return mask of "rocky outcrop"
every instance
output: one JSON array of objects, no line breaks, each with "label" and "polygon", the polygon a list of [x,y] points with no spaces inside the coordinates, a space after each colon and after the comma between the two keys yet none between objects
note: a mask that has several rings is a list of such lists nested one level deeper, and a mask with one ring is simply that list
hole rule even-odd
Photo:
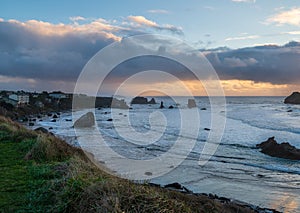
[{"label": "rocky outcrop", "polygon": [[152,99],[147,103],[150,104],[156,104],[156,102],[154,98],[150,98]]},{"label": "rocky outcrop", "polygon": [[140,96],[133,98],[131,102],[131,104],[156,104],[156,102],[154,98],[152,98],[149,102],[148,99],[144,97],[138,97]]},{"label": "rocky outcrop", "polygon": [[175,183],[168,184],[163,187],[169,189],[182,192],[187,193],[193,193],[193,192],[182,185],[180,183],[174,182]]},{"label": "rocky outcrop", "polygon": [[164,101],[161,101],[160,108],[161,109],[165,108],[163,102]]},{"label": "rocky outcrop", "polygon": [[85,128],[94,126],[95,122],[95,118],[93,113],[91,112],[89,112],[87,113],[82,116],[77,120],[75,121],[74,126],[74,127],[81,128]]},{"label": "rocky outcrop", "polygon": [[286,142],[279,144],[277,142],[274,137],[272,137],[268,139],[268,140],[257,145],[256,146],[256,147],[261,149],[261,152],[270,156],[294,160],[300,160],[300,150]]},{"label": "rocky outcrop", "polygon": [[188,108],[192,108],[196,107],[196,103],[194,99],[188,99]]},{"label": "rocky outcrop", "polygon": [[111,108],[125,109],[129,109],[129,107],[126,103],[124,99],[120,100],[113,98],[111,105]]},{"label": "rocky outcrop", "polygon": [[48,132],[48,130],[43,127],[39,127],[37,128],[33,131],[45,133],[46,135]]},{"label": "rocky outcrop", "polygon": [[285,97],[284,103],[287,104],[300,104],[300,93],[298,92],[293,92],[291,95],[286,98]]}]

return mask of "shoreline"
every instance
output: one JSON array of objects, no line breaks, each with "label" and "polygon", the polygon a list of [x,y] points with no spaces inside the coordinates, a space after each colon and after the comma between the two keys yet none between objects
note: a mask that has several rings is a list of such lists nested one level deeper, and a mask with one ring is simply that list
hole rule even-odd
[{"label": "shoreline", "polygon": [[[150,181],[149,185],[163,189],[179,191],[182,193],[195,196],[204,196],[210,199],[216,200],[219,202],[228,204],[232,204],[244,207],[250,208],[258,212],[275,212],[275,213],[280,212],[274,209],[266,208],[258,206],[242,201],[226,197],[222,197],[215,194],[205,193],[195,193],[184,186],[178,183],[175,184],[181,187],[179,188],[166,187],[166,185],[171,185],[175,183],[171,183],[164,185],[157,184]],[[67,143],[75,147],[79,147],[81,150],[81,147],[76,144],[76,138],[72,136],[66,136],[58,135],[54,133],[52,133],[53,134],[57,137],[63,140]],[[66,112],[61,112],[59,119],[63,119],[61,118],[65,116],[64,115],[72,113],[72,111],[64,111]],[[39,127],[43,127],[42,125],[38,126],[34,126],[33,128],[27,125],[26,124],[26,128],[33,130]],[[52,119],[46,116],[44,116],[49,120]],[[50,129],[49,132],[51,135],[51,131],[50,133]],[[65,140],[68,139],[70,140]]]}]

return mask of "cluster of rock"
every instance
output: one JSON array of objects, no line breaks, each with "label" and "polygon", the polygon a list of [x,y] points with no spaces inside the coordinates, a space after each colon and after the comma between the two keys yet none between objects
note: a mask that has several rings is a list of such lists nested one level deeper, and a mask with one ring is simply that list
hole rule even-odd
[{"label": "cluster of rock", "polygon": [[131,102],[131,104],[156,104],[156,102],[154,98],[151,98],[151,99],[149,102],[147,98],[138,96],[134,98],[133,98]]},{"label": "cluster of rock", "polygon": [[102,97],[78,96],[79,97],[75,96],[73,100],[74,101],[73,108],[74,109],[79,109],[98,108],[113,108],[128,109],[129,107],[123,99],[120,99],[122,100],[112,97]]},{"label": "cluster of rock", "polygon": [[[180,192],[184,194],[188,194],[192,196],[202,196],[206,198],[212,199],[224,204],[228,204],[234,208],[240,209],[238,208],[246,209],[245,213],[246,212],[252,212],[252,209],[254,212],[265,213],[281,213],[275,209],[263,208],[240,201],[236,200],[233,200],[229,198],[218,196],[219,195],[208,193],[210,194],[204,193],[196,193],[191,190],[190,190],[181,184],[177,182],[173,183],[167,184],[163,186],[163,185],[153,183],[149,183],[149,185],[154,187],[163,188],[174,191],[176,191]],[[236,211],[239,212],[241,211]]]},{"label": "cluster of rock", "polygon": [[286,142],[279,144],[277,142],[274,137],[272,137],[268,139],[268,140],[256,145],[256,147],[261,149],[261,152],[270,156],[294,160],[300,160],[300,150]]}]

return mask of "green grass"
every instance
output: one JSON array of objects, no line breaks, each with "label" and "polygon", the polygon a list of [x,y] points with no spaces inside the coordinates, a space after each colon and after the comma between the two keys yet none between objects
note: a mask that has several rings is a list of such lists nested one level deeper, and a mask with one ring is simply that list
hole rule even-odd
[{"label": "green grass", "polygon": [[218,201],[210,199],[204,196],[189,195],[156,187],[151,187],[146,184],[136,184],[129,181],[112,176],[106,173],[94,165],[85,155],[82,150],[73,147],[61,140],[50,135],[36,133],[25,129],[21,126],[5,118],[0,116],[0,212],[162,212],[254,212],[247,208],[229,203],[230,204],[223,204]]}]

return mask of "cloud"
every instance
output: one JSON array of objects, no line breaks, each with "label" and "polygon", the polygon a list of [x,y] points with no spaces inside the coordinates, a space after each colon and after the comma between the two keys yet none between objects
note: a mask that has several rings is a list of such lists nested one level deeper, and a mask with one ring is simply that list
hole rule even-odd
[{"label": "cloud", "polygon": [[213,11],[214,10],[217,8],[210,6],[205,6],[202,8]]},{"label": "cloud", "polygon": [[84,17],[80,16],[73,16],[75,17],[70,17],[69,19],[74,22],[78,21],[82,21],[86,20]]},{"label": "cloud", "polygon": [[232,2],[243,3],[254,3],[257,1],[255,0],[232,0]]},{"label": "cloud", "polygon": [[268,45],[251,47],[233,50],[225,49],[222,51],[215,51],[213,50],[206,54],[206,56],[215,68],[221,79],[226,80],[238,79],[239,80],[248,80],[256,82],[266,82],[274,84],[300,84],[300,78],[299,72],[300,68],[300,42],[290,42],[283,46],[273,45]]},{"label": "cloud", "polygon": [[70,34],[75,34],[75,33],[87,35],[88,34],[96,34],[116,40],[120,40],[120,37],[114,34],[115,32],[120,31],[125,28],[117,26],[112,25],[108,23],[102,19],[98,19],[89,23],[80,25],[65,24],[59,23],[61,24],[54,24],[47,22],[39,21],[35,20],[31,20],[23,22],[16,20],[10,20],[3,22],[5,27],[13,27],[27,31],[44,36],[64,36]]},{"label": "cloud", "polygon": [[224,65],[227,66],[234,68],[241,67],[245,67],[253,65],[259,62],[255,59],[253,58],[239,59],[241,58],[232,57],[230,58],[224,58]]},{"label": "cloud", "polygon": [[226,38],[225,41],[232,41],[239,40],[243,40],[256,39],[261,37],[257,35],[249,35],[251,36],[246,36],[232,37]]},{"label": "cloud", "polygon": [[292,8],[292,9],[280,12],[274,15],[266,20],[267,23],[275,23],[278,25],[282,25],[287,24],[291,25],[300,26],[300,8]]},{"label": "cloud", "polygon": [[[34,20],[23,22],[16,20],[0,21],[0,75],[1,89],[10,88],[28,88],[33,90],[46,89],[66,89],[70,91],[82,69],[89,59],[102,48],[115,41],[123,42],[122,38],[128,35],[144,32],[148,30],[153,31],[171,29],[175,26],[167,25],[162,25],[150,20],[137,17],[125,23],[113,22],[102,19],[91,20],[82,24],[55,24]],[[239,49],[229,49],[225,47],[203,51],[217,72],[222,80],[247,80],[255,82],[264,82],[278,85],[287,84],[300,84],[300,78],[300,42],[291,42],[283,46],[273,45],[263,45]],[[138,71],[148,69],[165,70],[185,80],[193,80],[193,75],[186,74],[186,69],[174,62],[154,57],[147,57],[128,61],[121,66],[108,78],[109,82],[119,82]],[[143,42],[125,50],[133,51],[137,48],[145,48]],[[179,51],[179,58],[189,59],[189,53]],[[157,50],[153,50],[153,54],[166,50],[162,47]],[[160,82],[160,78],[153,78],[153,82]],[[297,34],[298,30],[285,33]],[[154,37],[150,44],[158,40]],[[167,39],[164,43],[168,43]]]},{"label": "cloud", "polygon": [[154,22],[149,20],[142,16],[128,16],[128,20],[129,20],[138,24],[139,25],[144,25],[152,27],[157,27],[158,25],[158,24]]},{"label": "cloud", "polygon": [[168,24],[160,25],[155,22],[148,19],[143,16],[128,16],[127,19],[128,20],[134,25],[138,27],[144,27],[142,26],[150,27],[156,30],[163,30],[171,32],[175,34],[182,35],[183,35],[183,31],[181,27],[178,27],[171,25]]},{"label": "cloud", "polygon": [[166,14],[171,13],[167,10],[161,9],[152,9],[154,10],[150,10],[146,11],[149,13],[158,14]]},{"label": "cloud", "polygon": [[[59,86],[68,84],[68,88],[70,88],[70,84],[74,84],[81,70],[91,57],[101,49],[111,43],[117,41],[121,41],[123,37],[143,33],[150,31],[168,30],[168,32],[174,32],[178,30],[177,27],[170,25],[160,25],[142,18],[133,18],[131,23],[124,24],[121,22],[110,21],[102,19],[85,19],[84,23],[68,24],[56,24],[35,20],[31,20],[23,22],[16,20],[0,20],[0,77],[5,76],[7,81],[10,79],[21,79],[15,86],[28,84],[28,79],[33,79],[48,85],[44,87],[50,88],[50,85],[55,85],[58,89],[56,82],[60,82]],[[72,20],[84,20],[79,17],[73,17]],[[42,84],[34,84],[30,81],[32,85],[42,86]],[[2,87],[7,84],[0,83]],[[139,21],[140,25],[136,25]]]},{"label": "cloud", "polygon": [[287,32],[283,32],[282,34],[295,35],[300,35],[300,31],[291,31]]}]

